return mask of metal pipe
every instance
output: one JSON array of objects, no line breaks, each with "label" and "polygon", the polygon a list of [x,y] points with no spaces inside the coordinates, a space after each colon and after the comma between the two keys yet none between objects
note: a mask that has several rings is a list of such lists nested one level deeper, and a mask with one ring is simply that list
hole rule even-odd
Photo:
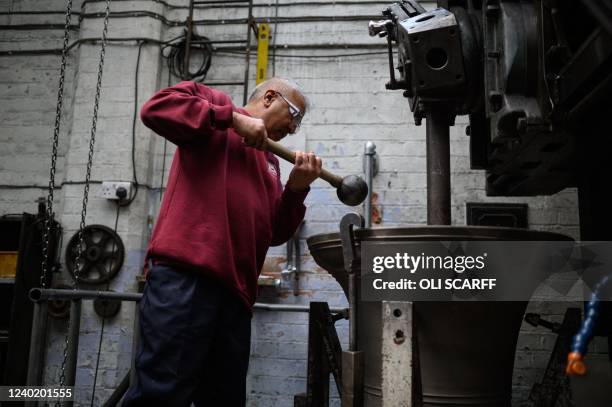
[{"label": "metal pipe", "polygon": [[222,82],[211,82],[207,81],[206,84],[208,86],[239,86],[244,84],[244,82],[242,81],[237,81],[231,82],[226,81]]},{"label": "metal pipe", "polygon": [[300,247],[299,232],[299,228],[295,235],[292,243],[294,246],[295,251],[294,252],[294,282],[293,291],[295,296],[299,296],[299,282],[301,270],[301,258]]},{"label": "metal pipe", "polygon": [[358,309],[358,300],[356,278],[356,272],[351,272],[348,277],[349,304],[350,306],[348,314],[348,318],[350,322],[349,327],[349,351],[358,351],[358,321],[357,317]]},{"label": "metal pipe", "polygon": [[368,190],[366,199],[364,203],[364,209],[365,227],[370,228],[372,223],[371,221],[372,203],[372,188],[374,172],[374,157],[376,153],[376,146],[372,141],[367,141],[364,146],[365,170],[365,180],[368,186]]},{"label": "metal pipe", "polygon": [[131,361],[131,368],[129,378],[130,387],[136,384],[137,377],[136,374],[136,356],[138,353],[140,332],[139,305],[135,304],[134,316],[133,327],[132,348]]},{"label": "metal pipe", "polygon": [[353,213],[349,213],[344,215],[340,222],[340,236],[342,244],[344,267],[348,275],[348,289],[349,311],[349,351],[357,351],[359,346],[358,331],[358,319],[357,319],[359,303],[358,304],[359,294],[359,284],[357,284],[357,274],[360,268],[356,267],[355,238],[353,233],[354,227],[363,227],[365,223],[363,216]]},{"label": "metal pipe", "polygon": [[251,46],[251,25],[256,23],[252,16],[253,1],[251,0],[248,1],[249,6],[248,10],[247,27],[247,34],[246,55],[244,83],[243,98],[243,105],[247,104],[248,97],[249,81],[250,56]]},{"label": "metal pipe", "polygon": [[[76,373],[78,354],[78,348],[80,329],[81,307],[82,303],[80,299],[72,299],[70,309],[70,321],[68,339],[69,340],[68,344],[66,364],[66,386],[74,386],[76,377]],[[66,403],[69,407],[73,402],[71,401]]]},{"label": "metal pipe", "polygon": [[445,110],[432,107],[427,110],[426,122],[427,176],[427,221],[428,225],[451,225],[451,220],[450,175],[450,153],[449,130],[449,115]]},{"label": "metal pipe", "polygon": [[[137,302],[142,298],[142,293],[125,293],[101,291],[76,290],[66,289],[46,289],[34,288],[30,290],[30,299],[36,303],[43,303],[47,300],[52,299],[67,299],[71,300],[90,299],[112,299],[124,301],[133,301]],[[300,305],[256,303],[252,306],[255,309],[275,311],[304,312],[309,312],[309,307]],[[345,308],[331,308],[332,312],[342,312]]]},{"label": "metal pipe", "polygon": [[55,298],[72,300],[73,299],[111,299],[125,301],[139,301],[143,295],[139,293],[124,293],[104,291],[61,289],[50,289],[32,288],[29,293],[30,299],[35,302],[42,301]]},{"label": "metal pipe", "polygon": [[[45,341],[45,336],[47,320],[47,302],[39,303],[38,302],[34,304],[34,310],[32,324],[31,338],[28,363],[27,378],[26,384],[29,386],[37,386],[41,383],[42,363],[42,358]],[[37,403],[33,403],[29,405],[34,405]]]},{"label": "metal pipe", "polygon": [[123,397],[127,391],[130,385],[130,381],[131,371],[128,371],[120,383],[107,400],[101,407],[115,407],[120,401]]},{"label": "metal pipe", "polygon": [[[253,306],[253,309],[272,311],[300,312],[304,312],[308,313],[310,309],[309,306],[282,304],[255,303]],[[330,308],[330,311],[336,313],[346,313],[348,309],[344,308]]]},{"label": "metal pipe", "polygon": [[186,80],[190,79],[190,72],[189,68],[190,64],[190,56],[191,40],[193,28],[193,18],[194,0],[190,0],[189,7],[189,14],[186,22],[187,30],[185,44],[184,67],[183,78],[180,79]]}]

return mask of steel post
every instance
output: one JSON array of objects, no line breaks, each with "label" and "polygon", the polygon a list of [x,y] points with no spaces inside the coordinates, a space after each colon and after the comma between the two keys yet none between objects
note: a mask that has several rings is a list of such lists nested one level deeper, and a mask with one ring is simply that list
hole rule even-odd
[{"label": "steel post", "polygon": [[376,146],[373,142],[369,141],[364,144],[364,157],[365,161],[364,165],[365,175],[365,180],[367,184],[368,188],[367,196],[364,205],[364,209],[365,227],[371,227],[372,197],[372,188],[374,173],[374,162],[376,151]]},{"label": "steel post", "polygon": [[[42,377],[44,348],[46,336],[47,318],[47,302],[34,302],[34,308],[32,324],[30,348],[28,361],[27,380],[26,382],[27,386],[36,386],[40,385]],[[38,401],[28,401],[23,404],[27,407],[33,407],[38,405]]]},{"label": "steel post", "polygon": [[445,110],[434,107],[427,108],[426,122],[427,166],[427,221],[429,225],[451,225],[450,172],[449,114]]}]

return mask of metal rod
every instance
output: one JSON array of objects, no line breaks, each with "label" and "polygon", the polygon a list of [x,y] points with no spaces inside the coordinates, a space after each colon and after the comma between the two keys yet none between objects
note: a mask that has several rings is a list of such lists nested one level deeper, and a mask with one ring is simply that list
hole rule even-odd
[{"label": "metal rod", "polygon": [[[71,299],[70,311],[69,340],[69,344],[67,352],[66,373],[66,386],[74,386],[76,377],[76,373],[78,354],[78,349],[80,328],[81,308],[82,303],[80,299]],[[66,405],[70,406],[73,402],[67,402]]]},{"label": "metal rod", "polygon": [[358,326],[358,321],[357,317],[358,313],[359,286],[357,278],[357,274],[361,270],[356,266],[355,239],[353,231],[355,227],[363,227],[365,223],[363,216],[353,213],[348,213],[341,218],[340,227],[340,236],[342,244],[344,267],[348,275],[348,289],[349,311],[349,351],[355,351],[359,349]]},{"label": "metal rod", "polygon": [[[30,299],[37,304],[42,303],[50,299],[66,299],[70,300],[91,299],[112,299],[124,301],[133,301],[137,302],[142,298],[142,293],[125,293],[101,291],[78,290],[66,289],[46,289],[34,288],[30,290]],[[282,304],[255,303],[252,308],[256,309],[274,311],[303,312],[309,312],[309,307],[300,305]],[[344,312],[345,308],[331,308],[331,312]]]},{"label": "metal rod", "polygon": [[190,61],[190,56],[191,40],[193,28],[193,18],[194,0],[190,0],[189,7],[189,14],[186,22],[187,28],[185,47],[184,65],[183,80],[188,80],[190,75],[190,69],[189,71]]},{"label": "metal rod", "polygon": [[130,385],[130,376],[131,371],[128,371],[120,383],[111,395],[107,400],[101,407],[115,407],[120,401],[127,391]]},{"label": "metal rod", "polygon": [[137,379],[136,370],[136,356],[138,352],[140,337],[140,328],[139,307],[136,303],[134,313],[133,330],[132,345],[131,364],[131,368],[129,376],[129,380],[130,386],[135,386]]},{"label": "metal rod", "polygon": [[449,115],[445,110],[433,108],[427,109],[426,123],[427,165],[427,221],[429,225],[451,225],[451,220],[450,175],[450,153],[449,130]]},{"label": "metal rod", "polygon": [[[309,312],[309,306],[294,305],[284,304],[274,304],[258,303],[253,304],[253,309],[263,310],[270,311],[276,311],[299,312]],[[347,309],[345,308],[330,308],[330,311],[336,313],[346,313]]]},{"label": "metal rod", "polygon": [[295,248],[294,255],[294,283],[293,290],[294,296],[299,296],[299,284],[301,269],[301,256],[300,247],[299,232],[301,227],[301,223],[292,240],[292,244]]},{"label": "metal rod", "polygon": [[194,40],[196,41],[191,41],[191,44],[241,44],[245,43],[245,40]]},{"label": "metal rod", "polygon": [[32,301],[42,301],[55,298],[62,299],[112,299],[124,301],[139,301],[143,295],[139,293],[123,293],[104,291],[61,289],[48,289],[34,288],[29,291],[29,296]]},{"label": "metal rod", "polygon": [[242,81],[230,82],[214,82],[206,81],[206,85],[209,86],[235,86],[244,85],[244,82]]},{"label": "metal rod", "polygon": [[199,5],[200,4],[213,4],[232,3],[247,3],[251,1],[247,0],[223,0],[209,1],[204,0],[200,1],[195,1],[194,3]]},{"label": "metal rod", "polygon": [[351,272],[348,277],[348,286],[349,298],[348,298],[350,307],[349,310],[349,351],[358,351],[358,321],[357,316],[358,300],[356,278],[356,272]]},{"label": "metal rod", "polygon": [[[26,384],[29,386],[37,386],[41,383],[42,363],[42,357],[45,341],[45,337],[47,318],[47,302],[42,303],[35,303],[32,324],[31,338],[28,363],[27,378]],[[30,404],[35,406],[35,403]]]},{"label": "metal rod", "polygon": [[376,146],[372,141],[367,141],[364,146],[365,170],[365,174],[366,182],[368,187],[368,191],[366,199],[364,202],[364,209],[365,227],[370,228],[372,223],[371,219],[372,205],[372,188],[374,172],[374,157],[376,153]]},{"label": "metal rod", "polygon": [[251,40],[251,24],[254,24],[254,20],[252,14],[253,3],[252,0],[249,0],[248,16],[247,21],[247,35],[246,54],[244,82],[243,101],[243,105],[247,104],[248,95],[249,87],[249,72],[250,62]]}]

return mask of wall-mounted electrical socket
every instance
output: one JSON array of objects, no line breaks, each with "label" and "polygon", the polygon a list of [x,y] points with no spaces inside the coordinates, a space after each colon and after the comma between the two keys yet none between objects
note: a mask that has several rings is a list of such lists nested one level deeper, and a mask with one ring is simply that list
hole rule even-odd
[{"label": "wall-mounted electrical socket", "polygon": [[[100,197],[111,200],[128,199],[131,195],[131,191],[132,183],[130,182],[108,181],[104,181],[101,188],[100,193]],[[122,194],[125,189],[125,195]]]}]

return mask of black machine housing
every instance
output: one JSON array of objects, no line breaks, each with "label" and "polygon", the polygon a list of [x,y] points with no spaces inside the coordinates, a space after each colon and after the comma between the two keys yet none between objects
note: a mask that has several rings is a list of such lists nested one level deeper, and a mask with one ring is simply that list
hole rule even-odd
[{"label": "black machine housing", "polygon": [[452,125],[455,115],[469,115],[469,128],[471,169],[485,169],[487,195],[520,196],[549,195],[568,187],[579,187],[583,167],[581,161],[593,159],[592,148],[610,151],[610,141],[584,139],[601,137],[602,119],[609,117],[610,105],[606,98],[612,91],[612,2],[608,0],[563,1],[559,0],[458,0],[438,1],[438,8],[427,12],[416,0],[405,0],[388,6],[383,12],[383,20],[370,24],[370,35],[388,36],[391,81],[387,83],[387,89],[403,89],[418,126],[429,109],[446,109]]}]

